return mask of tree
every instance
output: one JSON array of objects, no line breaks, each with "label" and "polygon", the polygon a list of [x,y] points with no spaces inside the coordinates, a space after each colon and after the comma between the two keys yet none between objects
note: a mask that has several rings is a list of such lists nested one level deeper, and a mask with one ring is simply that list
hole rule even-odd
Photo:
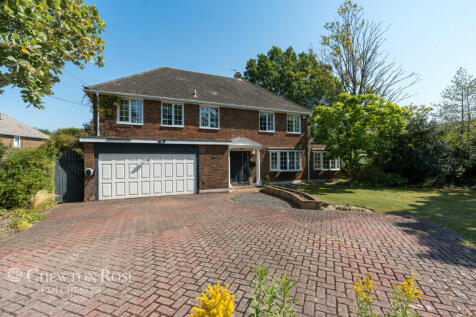
[{"label": "tree", "polygon": [[399,174],[407,178],[413,183],[431,182],[434,184],[447,184],[447,182],[459,178],[465,170],[455,158],[454,147],[450,144],[445,137],[445,132],[437,121],[429,118],[430,114],[431,108],[417,107],[411,107],[411,114],[408,118],[405,133],[398,135],[393,144],[390,161],[387,162],[386,171]]},{"label": "tree", "polygon": [[340,92],[340,84],[337,79],[332,75],[330,66],[319,62],[316,55],[313,50],[297,54],[291,46],[284,51],[274,45],[266,54],[258,54],[257,59],[252,59],[248,60],[244,74],[245,79],[252,83],[269,90],[283,97],[296,103],[311,109],[317,104],[330,103],[335,99]]},{"label": "tree", "polygon": [[450,85],[443,91],[441,95],[443,99],[439,106],[440,110],[440,116],[444,122],[452,124],[459,122],[460,144],[469,143],[471,138],[474,115],[473,115],[476,110],[476,79],[460,66],[453,78]]},{"label": "tree", "polygon": [[386,30],[381,23],[365,20],[361,8],[351,0],[345,0],[338,9],[338,15],[337,20],[324,24],[329,34],[320,37],[323,51],[324,61],[332,65],[334,72],[342,83],[344,91],[352,95],[363,94],[373,94],[384,97],[390,101],[397,102],[406,98],[410,95],[404,91],[420,79],[416,73],[406,74],[402,67],[397,65],[395,61],[387,62],[389,55],[383,52],[382,47],[385,40],[383,36]]},{"label": "tree", "polygon": [[352,95],[344,93],[338,96],[338,100],[330,106],[322,105],[316,107],[312,116],[313,135],[316,142],[326,145],[326,150],[331,157],[339,157],[343,163],[344,171],[352,178],[358,177],[360,171],[372,164],[379,164],[383,166],[383,162],[389,158],[393,142],[397,136],[404,131],[408,114],[408,110],[375,95]]},{"label": "tree", "polygon": [[72,128],[64,128],[58,129],[50,135],[50,138],[47,143],[52,148],[58,153],[63,152],[67,150],[73,150],[81,154],[82,154],[82,146],[79,142],[79,137],[87,135],[86,129],[80,128],[76,128],[70,127]]},{"label": "tree", "polygon": [[60,80],[59,76],[66,62],[70,62],[82,69],[88,61],[94,62],[98,66],[103,66],[103,58],[104,42],[98,35],[104,31],[105,24],[99,17],[96,7],[86,5],[80,0],[5,0],[0,3],[0,88],[10,85],[21,88],[21,94],[24,101],[37,108],[43,108],[41,97],[53,94],[52,86]]}]

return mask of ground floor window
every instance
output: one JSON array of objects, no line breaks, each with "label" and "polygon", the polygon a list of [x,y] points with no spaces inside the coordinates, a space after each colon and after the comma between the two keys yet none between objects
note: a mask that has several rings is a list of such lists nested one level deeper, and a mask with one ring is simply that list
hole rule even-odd
[{"label": "ground floor window", "polygon": [[296,150],[288,151],[283,150],[279,151],[270,151],[270,171],[301,171],[301,151]]},{"label": "ground floor window", "polygon": [[20,136],[14,136],[14,138],[13,147],[18,148],[22,147],[21,146],[21,140]]},{"label": "ground floor window", "polygon": [[316,170],[340,170],[340,159],[338,158],[332,158],[324,151],[313,151],[313,169]]}]

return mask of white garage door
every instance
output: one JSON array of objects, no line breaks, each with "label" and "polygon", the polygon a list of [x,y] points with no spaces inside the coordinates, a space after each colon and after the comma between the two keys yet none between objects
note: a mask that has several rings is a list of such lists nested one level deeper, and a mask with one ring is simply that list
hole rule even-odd
[{"label": "white garage door", "polygon": [[139,197],[186,194],[191,194],[195,193],[196,183],[196,155],[156,154],[100,154],[98,163],[99,167],[99,172],[98,176],[99,180],[99,200]]}]

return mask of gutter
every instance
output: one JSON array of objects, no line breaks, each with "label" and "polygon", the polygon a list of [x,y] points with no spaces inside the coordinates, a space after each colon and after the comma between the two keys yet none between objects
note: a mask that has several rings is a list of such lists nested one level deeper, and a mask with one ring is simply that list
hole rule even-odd
[{"label": "gutter", "polygon": [[165,101],[172,101],[184,103],[200,104],[218,106],[233,108],[242,109],[256,110],[261,111],[271,111],[275,112],[284,113],[298,114],[303,115],[310,116],[312,112],[298,111],[294,111],[290,110],[288,111],[281,109],[270,108],[266,108],[251,106],[233,104],[213,102],[209,101],[203,101],[192,99],[173,98],[169,97],[157,96],[145,95],[129,93],[125,93],[108,91],[101,91],[88,88],[84,88],[84,92],[97,93],[101,93],[105,95],[111,95],[134,98],[154,100]]},{"label": "gutter", "polygon": [[196,140],[177,140],[155,139],[139,139],[141,138],[133,139],[107,138],[108,137],[90,137],[84,136],[79,138],[79,142],[86,143],[117,143],[140,144],[165,144],[188,145],[230,145],[233,143],[230,141]]}]

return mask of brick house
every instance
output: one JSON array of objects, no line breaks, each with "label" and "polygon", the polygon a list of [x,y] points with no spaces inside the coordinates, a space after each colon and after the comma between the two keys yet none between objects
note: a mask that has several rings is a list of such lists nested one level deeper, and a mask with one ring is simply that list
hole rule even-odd
[{"label": "brick house", "polygon": [[49,136],[9,116],[4,113],[0,112],[0,141],[3,145],[8,146],[14,148],[21,148],[23,149],[31,147],[37,147],[41,145],[45,140],[49,139]]},{"label": "brick house", "polygon": [[[255,184],[259,186],[264,182],[296,182],[317,178],[326,178],[339,169],[338,163],[327,159],[321,148],[314,148],[309,142],[308,122],[311,114],[310,110],[245,81],[238,76],[231,78],[167,68],[161,68],[88,87],[84,89],[93,101],[93,135],[79,138],[84,145],[84,166],[93,175],[85,176],[85,200],[106,199],[229,191],[230,187],[245,184]],[[110,100],[113,96],[116,105],[107,106],[109,115],[98,113],[96,105],[102,100]]]}]

